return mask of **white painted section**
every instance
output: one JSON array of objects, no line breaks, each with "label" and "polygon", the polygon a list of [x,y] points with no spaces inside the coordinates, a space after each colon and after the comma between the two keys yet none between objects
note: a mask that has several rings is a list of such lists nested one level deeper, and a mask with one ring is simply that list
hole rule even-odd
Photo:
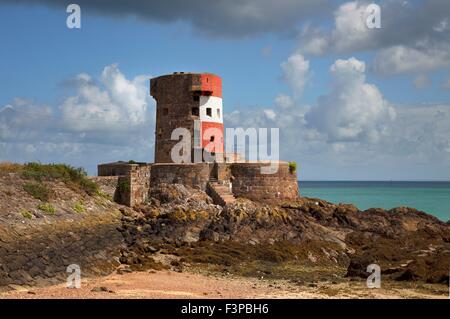
[{"label": "white painted section", "polygon": [[[200,102],[199,106],[200,120],[203,121],[214,122],[219,123],[223,123],[222,98],[213,96],[200,96]],[[211,108],[211,116],[207,116],[207,108]]]}]

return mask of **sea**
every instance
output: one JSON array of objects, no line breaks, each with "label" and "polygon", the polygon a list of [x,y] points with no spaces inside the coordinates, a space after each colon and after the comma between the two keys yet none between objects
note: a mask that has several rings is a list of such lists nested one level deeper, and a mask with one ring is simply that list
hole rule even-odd
[{"label": "sea", "polygon": [[435,216],[443,221],[450,221],[450,182],[427,182],[379,181],[301,181],[299,184],[299,191],[302,196],[324,199],[333,203],[348,203],[353,204],[361,210],[363,210],[374,207],[388,209],[400,206],[406,206],[415,208]]}]

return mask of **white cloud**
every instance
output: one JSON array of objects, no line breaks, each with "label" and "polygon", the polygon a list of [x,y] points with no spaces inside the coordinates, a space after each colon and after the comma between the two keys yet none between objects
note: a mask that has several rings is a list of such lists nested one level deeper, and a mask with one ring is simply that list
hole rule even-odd
[{"label": "white cloud", "polygon": [[292,98],[290,96],[283,94],[279,94],[275,99],[275,104],[281,108],[282,109],[287,109],[292,107],[293,105],[294,107],[294,102]]},{"label": "white cloud", "polygon": [[120,71],[116,65],[111,65],[104,68],[98,82],[90,75],[82,73],[64,82],[76,93],[63,99],[63,103],[57,107],[38,104],[26,99],[16,98],[11,103],[0,108],[0,160],[22,161],[65,162],[75,165],[84,165],[94,174],[96,165],[101,162],[128,159],[151,161],[153,155],[154,101],[149,97],[148,86],[150,76],[140,75],[129,81]]},{"label": "white cloud", "polygon": [[334,26],[330,28],[312,26],[308,24],[304,26],[300,34],[299,52],[304,54],[323,55],[331,53],[351,53],[369,51],[375,52],[376,54],[373,70],[382,74],[416,73],[435,70],[441,68],[446,68],[450,66],[450,1],[431,1],[417,2],[394,0],[386,0],[379,3],[381,7],[381,29],[369,29],[366,25],[367,14],[365,10],[372,1],[353,1],[344,3],[338,7],[334,14]]},{"label": "white cloud", "polygon": [[450,46],[446,48],[428,48],[418,49],[400,45],[387,48],[380,51],[375,58],[373,63],[373,67],[376,72],[382,74],[395,74],[427,71],[450,66],[450,53],[448,50]]},{"label": "white cloud", "polygon": [[385,132],[387,124],[395,118],[395,111],[383,97],[377,87],[373,85],[365,83],[365,63],[354,58],[346,60],[338,60],[331,66],[330,70],[334,78],[334,86],[331,93],[320,97],[316,106],[304,115],[308,125],[327,135],[327,139],[332,142],[341,141],[359,141],[376,142]]},{"label": "white cloud", "polygon": [[309,61],[304,58],[302,54],[293,54],[286,61],[281,64],[281,67],[283,71],[283,77],[286,82],[290,87],[293,92],[294,97],[299,97],[302,95],[309,73]]},{"label": "white cloud", "polygon": [[130,81],[125,78],[116,65],[106,66],[101,75],[101,86],[92,81],[89,76],[83,74],[77,75],[77,95],[68,97],[62,104],[61,109],[64,124],[70,129],[77,131],[122,130],[127,130],[131,127],[141,125],[145,123],[147,119],[147,110],[150,100],[147,89],[149,76],[139,76]]}]

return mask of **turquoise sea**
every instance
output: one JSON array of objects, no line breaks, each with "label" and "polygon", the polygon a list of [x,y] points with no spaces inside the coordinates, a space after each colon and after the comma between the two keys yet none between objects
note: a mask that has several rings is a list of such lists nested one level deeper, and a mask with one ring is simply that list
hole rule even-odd
[{"label": "turquoise sea", "polygon": [[409,206],[433,215],[444,221],[450,220],[450,182],[408,182],[388,181],[384,182],[378,181],[313,181],[303,181],[299,183],[300,192],[302,196],[320,198],[335,203],[349,203],[353,204],[362,210],[373,207],[378,207],[386,209],[401,206]]}]

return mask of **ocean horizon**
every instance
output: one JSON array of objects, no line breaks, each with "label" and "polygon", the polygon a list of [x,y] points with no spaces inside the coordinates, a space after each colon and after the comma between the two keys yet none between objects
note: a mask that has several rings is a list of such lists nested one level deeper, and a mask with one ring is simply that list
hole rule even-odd
[{"label": "ocean horizon", "polygon": [[362,210],[375,207],[378,208],[389,209],[401,206],[408,206],[428,213],[444,221],[450,220],[450,181],[349,181],[351,180],[328,181],[322,180],[310,181],[298,181],[299,191],[302,196],[324,199],[333,203],[343,203],[352,204]]}]

